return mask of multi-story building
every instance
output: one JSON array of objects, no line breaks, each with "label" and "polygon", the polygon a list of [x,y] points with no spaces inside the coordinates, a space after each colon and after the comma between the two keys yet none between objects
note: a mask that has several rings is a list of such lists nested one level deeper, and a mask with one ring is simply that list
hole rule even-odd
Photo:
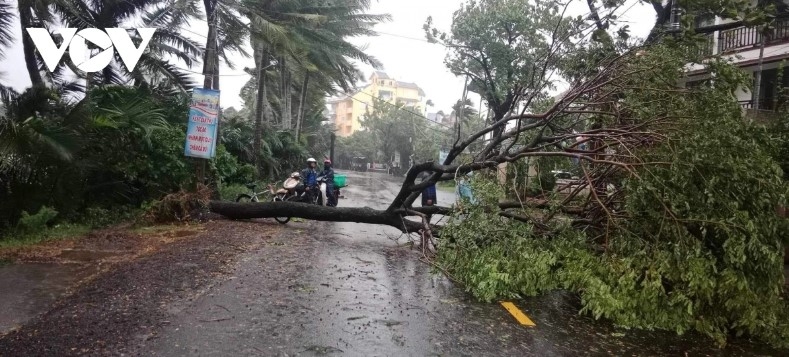
[{"label": "multi-story building", "polygon": [[392,105],[400,103],[421,116],[425,115],[426,102],[425,93],[417,84],[399,81],[382,72],[374,72],[369,79],[369,83],[362,88],[358,89],[351,94],[328,101],[331,108],[330,112],[333,118],[337,131],[337,135],[346,137],[361,129],[361,121],[365,113],[373,110],[377,98],[388,103],[383,105]]},{"label": "multi-story building", "polygon": [[[708,44],[705,55],[718,55],[730,60],[743,70],[751,74],[755,79],[759,69],[760,57],[763,69],[760,82],[758,108],[754,108],[755,99],[754,92],[745,88],[740,88],[735,94],[742,107],[750,113],[776,109],[780,101],[778,89],[784,87],[789,89],[789,69],[780,70],[785,60],[789,59],[789,9],[785,6],[779,6],[779,12],[773,23],[764,34],[758,26],[742,26],[718,31],[708,34]],[[686,86],[693,86],[709,79],[709,75],[702,64],[693,64],[688,68]],[[726,20],[710,16],[697,16],[696,24],[697,28],[733,23],[735,20]],[[752,0],[754,6],[762,5],[765,0]],[[762,51],[762,39],[764,35],[764,46]],[[780,79],[779,72],[783,72]]]}]

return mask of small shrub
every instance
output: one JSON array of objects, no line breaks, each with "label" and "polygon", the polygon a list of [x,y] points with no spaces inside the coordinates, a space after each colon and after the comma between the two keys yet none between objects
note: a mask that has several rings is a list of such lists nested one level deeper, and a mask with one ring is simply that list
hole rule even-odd
[{"label": "small shrub", "polygon": [[17,224],[17,228],[20,233],[33,234],[43,232],[47,229],[49,223],[58,215],[58,211],[51,207],[46,206],[42,206],[37,213],[31,215],[24,210],[20,219]]},{"label": "small shrub", "polygon": [[234,201],[237,197],[240,194],[249,192],[249,189],[243,185],[237,184],[225,185],[221,185],[219,190],[220,194],[222,200],[230,201]]},{"label": "small shrub", "polygon": [[121,206],[110,209],[100,207],[90,207],[86,209],[79,219],[79,223],[86,225],[92,228],[100,228],[105,227],[134,219],[139,214],[135,210],[127,206]]}]

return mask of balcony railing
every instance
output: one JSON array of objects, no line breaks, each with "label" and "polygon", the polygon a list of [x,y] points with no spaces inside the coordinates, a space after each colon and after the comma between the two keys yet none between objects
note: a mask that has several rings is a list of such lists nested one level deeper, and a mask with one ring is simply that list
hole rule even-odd
[{"label": "balcony railing", "polygon": [[743,101],[739,101],[740,106],[744,109],[753,109],[753,104],[754,104],[752,100],[747,100]]},{"label": "balcony railing", "polygon": [[696,54],[700,57],[705,58],[713,55],[714,41],[714,34],[708,34],[704,36],[704,44],[698,47],[697,46]]},{"label": "balcony railing", "polygon": [[[718,38],[718,54],[728,53],[743,49],[758,47],[761,43],[762,34],[760,32],[758,27],[739,27],[733,29],[721,31]],[[768,30],[765,41],[765,45],[770,45],[785,42],[789,42],[789,19],[776,20],[772,29]]]}]

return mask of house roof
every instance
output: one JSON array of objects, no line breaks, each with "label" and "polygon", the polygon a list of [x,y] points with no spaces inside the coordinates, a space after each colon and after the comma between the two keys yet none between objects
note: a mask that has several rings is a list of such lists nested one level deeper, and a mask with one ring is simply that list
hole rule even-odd
[{"label": "house roof", "polygon": [[382,79],[392,79],[392,78],[388,76],[385,72],[379,71],[375,71],[374,74],[375,75],[379,78]]},{"label": "house roof", "polygon": [[[417,84],[409,82],[396,81],[396,87],[398,87],[418,90],[420,96],[426,96],[425,92],[420,88]],[[377,77],[378,79],[395,80],[386,73],[382,71],[376,71],[371,75],[370,79],[371,81],[373,77]]]},{"label": "house roof", "polygon": [[417,84],[413,83],[397,81],[397,86],[400,87],[419,90],[418,91],[420,96],[425,96],[425,93]]}]

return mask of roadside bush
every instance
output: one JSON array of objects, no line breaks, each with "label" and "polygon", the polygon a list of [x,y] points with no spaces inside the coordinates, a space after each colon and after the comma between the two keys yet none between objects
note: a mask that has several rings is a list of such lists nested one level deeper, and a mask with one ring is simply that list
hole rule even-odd
[{"label": "roadside bush", "polygon": [[219,145],[217,148],[217,155],[211,162],[211,170],[213,170],[223,184],[245,184],[253,181],[256,173],[256,171],[253,165],[240,163],[236,157],[229,153],[223,145]]},{"label": "roadside bush", "polygon": [[239,184],[232,184],[228,185],[220,185],[220,196],[222,200],[231,201],[235,201],[239,194],[248,193],[249,189],[243,185]]},{"label": "roadside bush", "polygon": [[83,224],[91,228],[101,228],[127,221],[136,219],[139,215],[139,210],[133,208],[128,206],[119,206],[111,209],[100,207],[88,207],[80,216],[79,223]]},{"label": "roadside bush", "polygon": [[58,214],[58,211],[51,207],[46,206],[42,206],[37,213],[30,215],[27,211],[23,211],[20,219],[17,224],[17,229],[20,234],[36,234],[44,232],[48,228],[48,224],[51,223]]}]

